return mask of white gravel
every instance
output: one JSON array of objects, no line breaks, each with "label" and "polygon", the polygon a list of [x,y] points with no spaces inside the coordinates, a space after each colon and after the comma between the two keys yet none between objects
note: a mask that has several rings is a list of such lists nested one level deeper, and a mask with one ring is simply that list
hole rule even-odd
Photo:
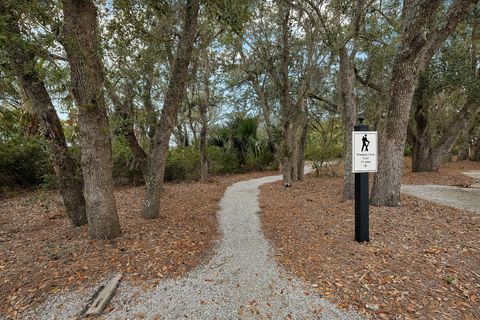
[{"label": "white gravel", "polygon": [[[478,184],[471,186],[474,188],[463,188],[450,186],[434,185],[402,185],[401,190],[403,193],[430,201],[461,209],[469,210],[480,214],[480,188],[478,188]],[[470,172],[463,173],[474,178],[480,179],[480,171],[472,171]]]},{"label": "white gravel", "polygon": [[[218,214],[219,224],[224,235],[215,255],[207,264],[198,267],[182,278],[163,280],[156,288],[145,290],[122,282],[112,302],[113,310],[104,316],[108,319],[270,319],[286,319],[289,315],[295,319],[363,319],[352,311],[341,311],[313,291],[311,286],[304,284],[275,263],[271,249],[261,230],[258,198],[260,185],[280,180],[281,176],[271,176],[237,183],[227,189],[221,203],[221,208]],[[47,302],[35,312],[35,319],[64,319],[79,313],[82,307],[81,303],[86,299],[80,292],[66,297],[60,295]]]}]

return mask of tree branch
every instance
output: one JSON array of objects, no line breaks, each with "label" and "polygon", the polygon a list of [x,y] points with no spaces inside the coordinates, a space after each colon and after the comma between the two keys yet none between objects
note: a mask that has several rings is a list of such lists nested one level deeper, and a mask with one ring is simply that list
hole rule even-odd
[{"label": "tree branch", "polygon": [[327,110],[334,113],[338,113],[338,104],[326,98],[315,94],[310,92],[308,95],[311,98],[315,100],[323,102],[326,105],[325,108]]},{"label": "tree branch", "polygon": [[468,12],[470,12],[473,5],[479,1],[477,0],[455,0],[450,6],[446,14],[444,19],[441,19],[445,22],[436,28],[429,34],[427,38],[427,42],[425,48],[425,54],[422,62],[425,66],[427,64],[438,49],[444,42],[446,39],[453,31],[461,20],[465,17]]},{"label": "tree branch", "polygon": [[382,86],[371,82],[370,79],[363,79],[359,73],[357,68],[355,67],[354,66],[354,71],[356,80],[363,85],[367,86],[381,94],[386,94],[385,88],[382,87]]}]

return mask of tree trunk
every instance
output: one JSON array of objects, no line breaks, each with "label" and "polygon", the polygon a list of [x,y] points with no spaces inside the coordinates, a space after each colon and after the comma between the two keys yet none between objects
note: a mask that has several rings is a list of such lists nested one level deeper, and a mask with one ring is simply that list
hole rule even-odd
[{"label": "tree trunk", "polygon": [[283,128],[283,146],[282,169],[283,183],[285,187],[289,187],[293,186],[294,181],[292,175],[292,163],[291,158],[293,154],[292,148],[294,136],[294,129],[292,123],[287,122],[287,123]]},{"label": "tree trunk", "polygon": [[79,167],[71,155],[66,144],[63,128],[44,84],[35,68],[35,57],[29,46],[22,38],[16,18],[15,13],[0,3],[0,13],[6,17],[6,30],[10,38],[7,42],[5,48],[10,64],[18,80],[19,84],[32,104],[32,110],[35,116],[39,121],[43,135],[47,139],[50,151],[54,164],[54,169],[57,180],[57,186],[66,208],[66,213],[72,225],[76,227],[83,225],[87,223],[87,218],[85,208],[85,200],[83,194],[83,181],[80,175]]},{"label": "tree trunk", "polygon": [[261,106],[262,114],[264,119],[265,127],[267,135],[269,149],[273,156],[274,160],[278,164],[279,161],[278,156],[278,147],[274,137],[274,128],[271,122],[271,108],[267,100],[264,90],[260,85],[259,81],[256,75],[251,75],[249,78],[256,93]]},{"label": "tree trunk", "polygon": [[298,154],[297,159],[298,163],[297,168],[297,176],[298,180],[303,180],[304,178],[305,156],[305,152],[307,143],[309,123],[308,114],[308,108],[305,100],[304,104],[305,104],[302,118],[300,138],[299,141]]},{"label": "tree trunk", "polygon": [[288,4],[281,1],[279,3],[279,8],[282,16],[281,19],[282,43],[281,62],[281,95],[280,99],[281,109],[281,114],[283,125],[283,141],[282,160],[283,182],[285,187],[289,187],[293,185],[294,180],[292,174],[293,167],[292,160],[294,150],[293,147],[295,136],[295,132],[294,123],[295,123],[293,106],[290,100],[290,86],[288,70],[289,62],[289,22],[290,8]]},{"label": "tree trunk", "polygon": [[204,93],[205,95],[204,100],[200,104],[200,120],[201,124],[200,137],[200,181],[205,183],[208,179],[208,166],[207,143],[207,139],[208,121],[207,114],[208,106],[210,103],[209,80],[210,72],[210,65],[209,61],[208,50],[205,55],[205,59],[204,80],[203,78],[204,86]]},{"label": "tree trunk", "polygon": [[473,143],[471,149],[472,147],[470,155],[469,160],[473,161],[478,162],[480,161],[480,138],[477,138]]},{"label": "tree trunk", "polygon": [[462,144],[458,153],[457,160],[458,161],[463,161],[468,159],[468,151],[469,149],[468,142],[466,143],[462,143]]},{"label": "tree trunk", "polygon": [[401,62],[402,58],[397,55],[395,59],[392,74],[389,96],[389,111],[384,132],[381,136],[381,140],[379,144],[379,150],[380,154],[377,174],[375,174],[372,192],[371,203],[375,205],[396,206],[400,206],[400,180],[403,173],[403,158],[410,107],[414,91],[416,79],[415,68],[412,61],[406,60]]},{"label": "tree trunk", "polygon": [[98,239],[115,238],[121,234],[120,224],[118,219],[113,191],[112,164],[111,144],[108,119],[104,98],[103,87],[104,78],[103,73],[103,64],[99,55],[100,51],[96,8],[93,2],[89,0],[63,0],[63,12],[64,20],[62,41],[66,51],[70,67],[73,96],[77,102],[80,133],[79,139],[82,150],[81,162],[84,181],[84,191],[90,236]]},{"label": "tree trunk", "polygon": [[[155,109],[154,104],[152,100],[152,89],[154,81],[155,73],[155,65],[152,61],[145,64],[145,70],[144,82],[145,84],[142,91],[142,100],[144,108],[146,112],[147,118],[146,125],[147,123],[147,135],[149,139],[151,146],[152,144],[155,131],[155,127],[157,123],[157,113]],[[146,163],[143,167],[146,168]],[[132,125],[133,128],[133,122]]]},{"label": "tree trunk", "polygon": [[343,121],[345,134],[344,139],[344,173],[343,196],[346,199],[352,199],[354,196],[354,175],[352,171],[352,132],[354,128],[356,120],[356,105],[353,91],[355,75],[348,53],[345,47],[341,47],[339,54],[340,65],[339,76],[339,86],[340,98],[339,105]]},{"label": "tree trunk", "polygon": [[412,172],[437,172],[442,162],[450,155],[452,149],[462,132],[466,131],[474,121],[477,114],[480,110],[480,107],[470,95],[467,100],[455,118],[446,125],[444,131],[438,139],[438,142],[433,143],[432,130],[429,120],[431,116],[427,101],[431,100],[428,95],[429,89],[429,79],[421,75],[413,99],[413,121],[415,125],[415,131],[410,130],[412,141]]},{"label": "tree trunk", "polygon": [[432,169],[430,160],[431,156],[431,149],[430,147],[432,138],[428,120],[429,115],[428,112],[428,107],[425,102],[428,100],[427,94],[428,88],[428,78],[421,76],[414,94],[413,103],[413,121],[415,130],[407,130],[411,139],[412,151],[412,171],[414,172],[431,171]]},{"label": "tree trunk", "polygon": [[199,0],[188,0],[186,4],[182,36],[179,42],[168,88],[165,98],[160,120],[156,128],[154,138],[154,146],[150,156],[146,186],[143,214],[145,218],[158,218],[159,214],[161,193],[163,186],[164,178],[164,174],[170,137],[176,120],[177,114],[184,97],[189,66],[196,34],[199,6]]},{"label": "tree trunk", "polygon": [[292,155],[290,160],[291,162],[291,177],[293,182],[299,181],[298,180],[298,168],[299,162],[298,164],[299,156],[299,138],[298,140],[300,127],[299,124],[301,123],[297,120],[294,125],[294,128],[292,142]]},{"label": "tree trunk", "polygon": [[132,84],[129,81],[126,86],[125,95],[125,100],[121,101],[115,91],[115,89],[109,81],[105,81],[105,87],[114,107],[116,115],[120,117],[121,121],[120,128],[121,132],[124,136],[128,143],[129,147],[133,154],[134,158],[140,169],[145,180],[147,172],[147,154],[141,146],[135,134],[134,128],[133,109],[133,98],[134,100]]},{"label": "tree trunk", "polygon": [[372,205],[400,206],[400,191],[404,162],[403,158],[409,115],[415,86],[419,76],[433,55],[453,31],[458,23],[463,19],[476,0],[454,0],[437,28],[429,28],[432,20],[440,5],[440,0],[421,0],[404,3],[404,10],[402,18],[402,32],[393,63],[389,93],[388,112],[384,130],[381,134],[379,146],[379,161],[378,170],[374,177],[371,200]]}]

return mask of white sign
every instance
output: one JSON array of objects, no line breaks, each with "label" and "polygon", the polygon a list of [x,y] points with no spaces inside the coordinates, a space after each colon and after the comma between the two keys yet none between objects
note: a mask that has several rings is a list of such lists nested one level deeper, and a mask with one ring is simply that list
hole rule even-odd
[{"label": "white sign", "polygon": [[376,131],[352,131],[352,172],[356,173],[369,172],[377,172],[378,140]]}]

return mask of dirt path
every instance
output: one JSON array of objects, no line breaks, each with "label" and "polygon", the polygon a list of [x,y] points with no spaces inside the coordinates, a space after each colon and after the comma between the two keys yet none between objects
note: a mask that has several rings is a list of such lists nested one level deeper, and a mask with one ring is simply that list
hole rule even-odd
[{"label": "dirt path", "polygon": [[[402,185],[402,192],[409,195],[449,206],[455,207],[460,209],[464,209],[480,213],[480,191],[479,184],[475,184],[470,188],[463,188],[450,186],[432,185]],[[480,171],[472,171],[463,173],[476,179],[480,180]]]},{"label": "dirt path", "polygon": [[[260,185],[280,180],[281,176],[271,176],[237,183],[229,187],[221,201],[221,209],[217,215],[223,238],[214,257],[207,264],[196,269],[183,278],[163,280],[159,285],[149,289],[136,287],[126,284],[121,284],[112,302],[113,310],[105,316],[110,319],[142,318],[153,319],[233,319],[241,318],[254,319],[287,319],[292,317],[296,319],[362,319],[353,312],[341,311],[314,292],[307,286],[277,265],[273,258],[271,249],[261,230],[258,198]],[[67,300],[59,298],[44,305],[35,315],[45,319],[68,317],[78,312],[69,307],[71,300],[76,298],[71,295]],[[58,305],[63,305],[59,310]]]}]

